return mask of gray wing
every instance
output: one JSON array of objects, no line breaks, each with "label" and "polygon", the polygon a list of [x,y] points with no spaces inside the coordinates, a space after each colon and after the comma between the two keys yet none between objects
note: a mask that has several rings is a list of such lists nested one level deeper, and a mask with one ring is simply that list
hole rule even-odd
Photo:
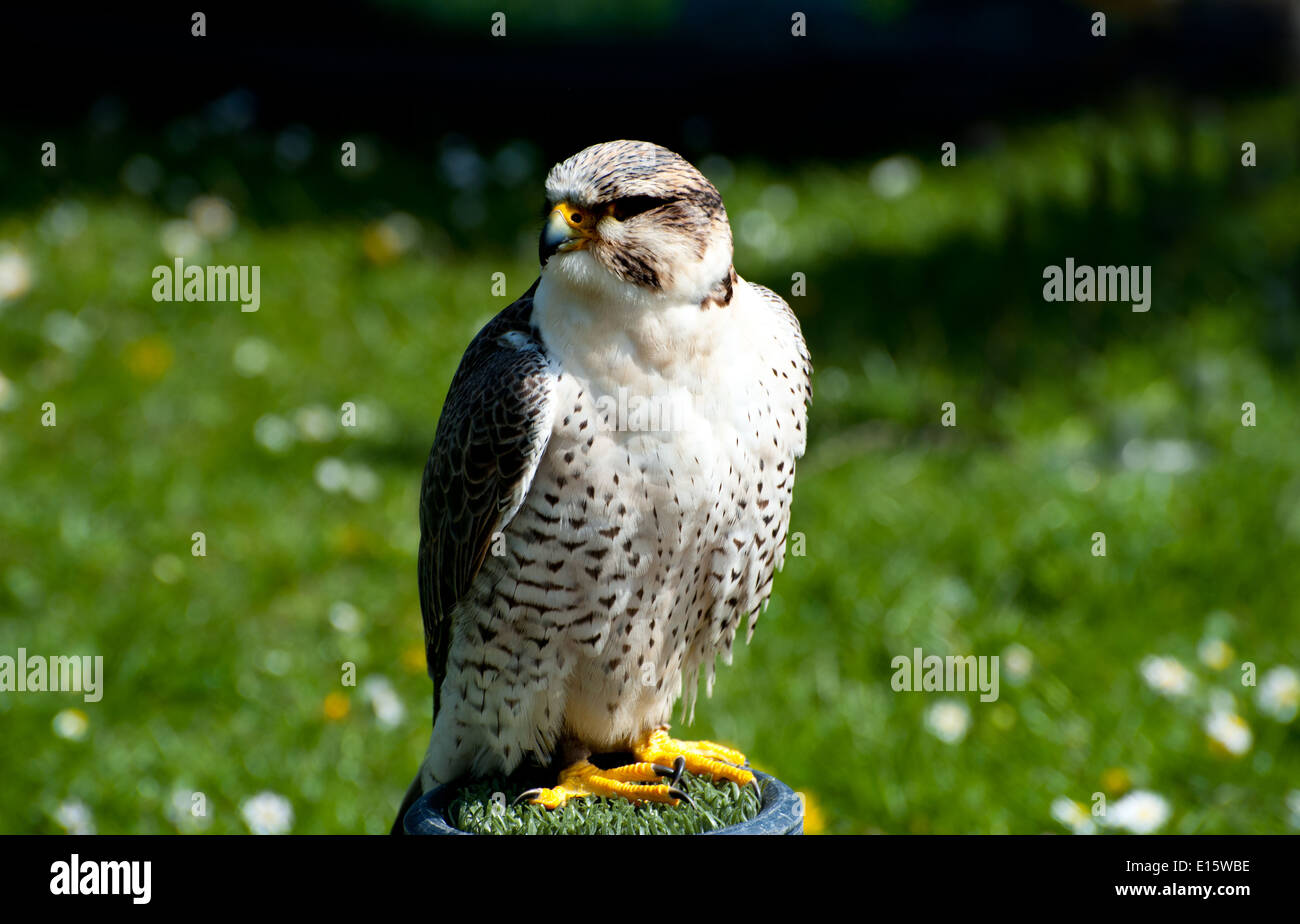
[{"label": "gray wing", "polygon": [[549,439],[553,415],[555,371],[531,322],[534,285],[527,293],[495,317],[475,337],[463,357],[444,404],[430,456],[423,475],[419,512],[421,529],[418,568],[428,670],[434,684],[434,712],[436,716],[452,632],[452,611],[471,585],[491,547],[493,534],[505,528],[523,502]]}]

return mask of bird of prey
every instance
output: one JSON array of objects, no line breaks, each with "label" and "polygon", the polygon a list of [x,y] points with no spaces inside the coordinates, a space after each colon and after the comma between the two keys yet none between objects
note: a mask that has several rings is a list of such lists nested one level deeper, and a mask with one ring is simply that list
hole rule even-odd
[{"label": "bird of prey", "polygon": [[[805,451],[811,363],[795,314],[778,295],[737,276],[727,215],[717,189],[682,156],[650,142],[617,141],[591,146],[553,167],[545,182],[549,213],[539,238],[540,278],[472,340],[450,385],[422,481],[418,572],[428,668],[434,687],[434,724],[428,749],[393,829],[400,832],[406,807],[438,783],[513,771],[523,763],[562,766],[555,786],[526,794],[551,809],[574,797],[597,795],[677,804],[682,768],[745,784],[753,782],[742,753],[710,742],[684,742],[668,737],[668,721],[678,698],[691,721],[701,671],[711,695],[716,656],[729,663],[738,625],[747,616],[749,638],[784,559],[796,461]],[[635,764],[600,770],[588,757],[613,752],[632,753]]]}]

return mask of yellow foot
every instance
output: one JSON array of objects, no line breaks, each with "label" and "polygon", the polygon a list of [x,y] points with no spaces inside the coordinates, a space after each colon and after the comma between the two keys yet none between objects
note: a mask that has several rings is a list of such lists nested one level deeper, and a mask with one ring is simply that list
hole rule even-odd
[{"label": "yellow foot", "polygon": [[632,752],[639,760],[653,765],[672,763],[683,768],[695,774],[709,774],[717,780],[728,780],[743,786],[756,785],[754,774],[742,766],[747,762],[744,754],[731,748],[708,741],[689,742],[670,738],[665,727],[652,730],[633,746]]},{"label": "yellow foot", "polygon": [[555,787],[530,790],[520,795],[516,802],[524,800],[552,809],[562,806],[568,799],[595,796],[608,797],[619,796],[634,802],[639,801],[659,802],[677,805],[680,799],[687,798],[686,794],[675,786],[659,782],[662,776],[675,776],[672,769],[649,762],[636,763],[606,770],[597,767],[589,761],[584,759],[563,770]]}]

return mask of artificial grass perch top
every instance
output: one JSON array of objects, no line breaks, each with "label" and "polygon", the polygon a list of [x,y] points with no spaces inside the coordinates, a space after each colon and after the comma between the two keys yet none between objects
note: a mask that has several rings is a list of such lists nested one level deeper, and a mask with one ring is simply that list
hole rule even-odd
[{"label": "artificial grass perch top", "polygon": [[464,831],[479,834],[698,834],[716,830],[753,819],[761,808],[760,798],[753,788],[685,772],[679,783],[694,803],[683,801],[677,806],[652,802],[634,803],[621,798],[576,798],[553,810],[525,802],[512,804],[529,787],[517,778],[505,779],[498,777],[476,781],[461,788],[450,803],[446,814],[452,825]]}]

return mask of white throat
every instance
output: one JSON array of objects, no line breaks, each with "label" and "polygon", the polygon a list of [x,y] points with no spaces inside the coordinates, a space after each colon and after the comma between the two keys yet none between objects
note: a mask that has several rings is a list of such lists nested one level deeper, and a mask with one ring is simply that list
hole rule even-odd
[{"label": "white throat", "polygon": [[651,292],[613,277],[582,252],[569,255],[561,272],[548,266],[534,295],[533,319],[548,349],[565,371],[586,380],[594,389],[611,393],[620,386],[654,390],[657,384],[699,381],[699,373],[723,345],[725,336],[734,328],[726,322],[730,319],[727,308],[703,308],[693,292],[689,299]]}]

